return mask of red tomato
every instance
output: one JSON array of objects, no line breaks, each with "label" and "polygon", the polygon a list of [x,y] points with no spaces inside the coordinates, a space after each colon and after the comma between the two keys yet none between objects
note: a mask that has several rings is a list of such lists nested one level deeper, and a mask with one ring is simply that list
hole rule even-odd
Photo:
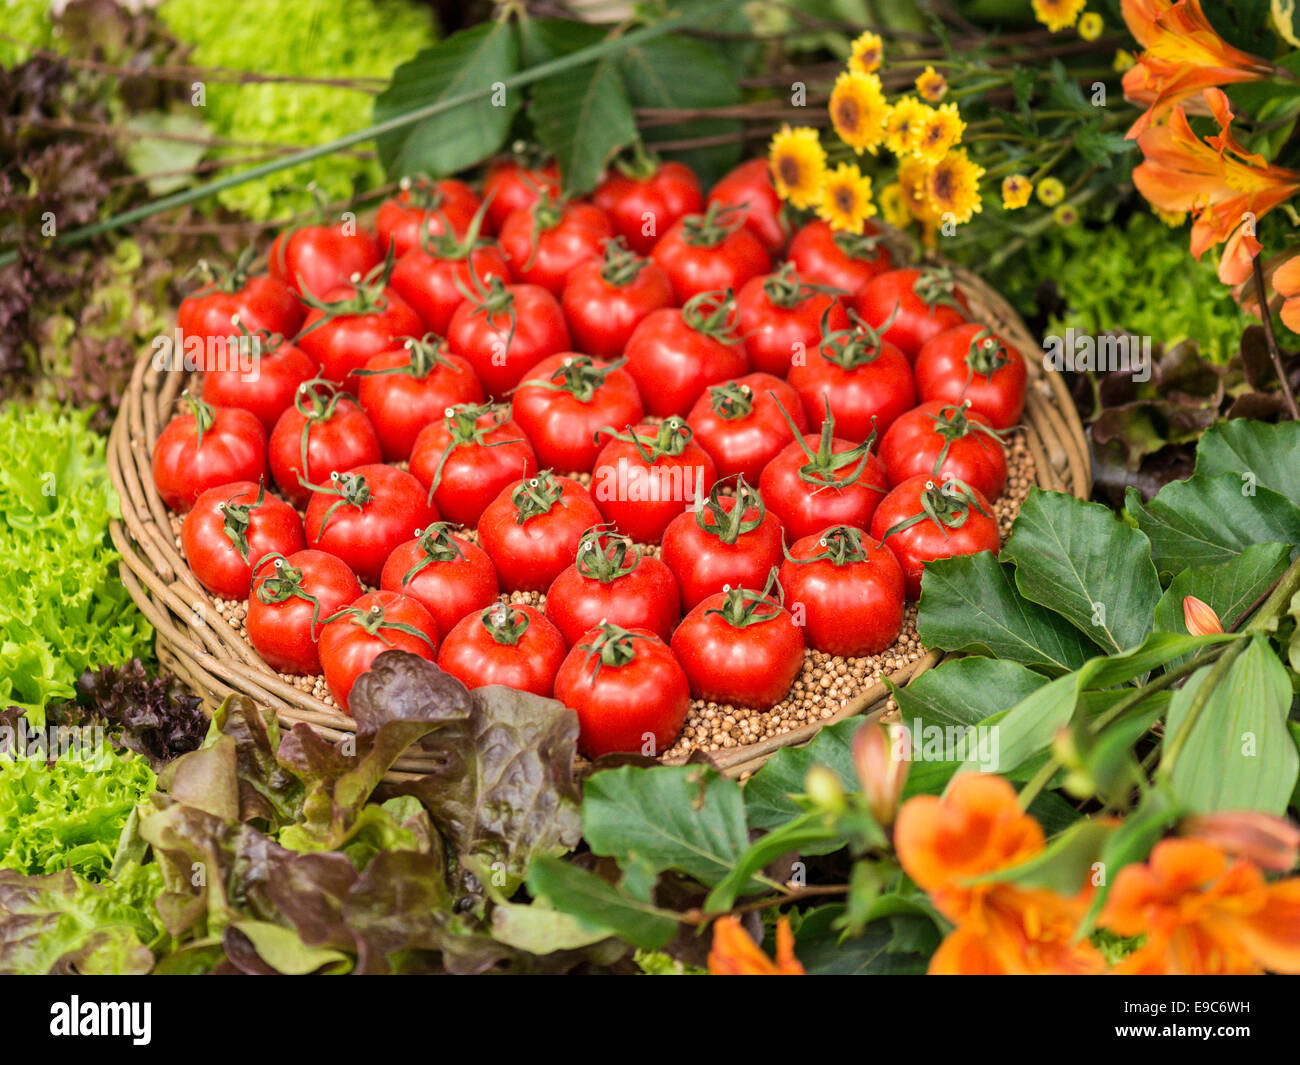
[{"label": "red tomato", "polygon": [[479,543],[494,561],[504,591],[544,591],[564,569],[574,562],[584,532],[603,520],[587,489],[576,481],[544,471],[506,487],[483,512],[477,527]]},{"label": "red tomato", "polygon": [[720,495],[721,482],[710,495],[707,503],[696,511],[679,514],[664,532],[661,558],[676,579],[684,608],[689,611],[708,597],[735,587],[762,589],[766,587],[772,571],[781,564],[783,553],[782,525],[766,508],[760,496],[741,476],[736,481],[734,497]]},{"label": "red tomato", "polygon": [[267,461],[266,434],[260,422],[253,414],[238,408],[215,408],[202,401],[185,395],[191,413],[175,415],[161,433],[154,448],[152,468],[155,484],[163,501],[170,509],[180,512],[188,510],[205,490],[238,481],[258,481],[265,475]]},{"label": "red tomato", "polygon": [[409,595],[422,603],[434,617],[440,633],[447,633],[465,616],[482,610],[497,600],[499,589],[495,568],[485,552],[469,540],[451,533],[449,523],[438,522],[419,532],[418,536],[398,546],[385,562],[380,583],[382,589]]},{"label": "red tomato", "polygon": [[851,304],[871,279],[894,268],[890,253],[880,242],[877,228],[868,222],[862,235],[832,230],[826,221],[814,220],[803,226],[795,235],[789,250],[789,258],[803,279],[842,290],[845,294],[842,298]]},{"label": "red tomato", "polygon": [[717,479],[715,465],[705,450],[693,441],[690,426],[674,415],[658,425],[644,424],[623,432],[603,430],[611,438],[599,455],[593,469],[592,492],[604,518],[637,543],[658,543],[671,520],[706,497]]},{"label": "red tomato", "polygon": [[547,289],[531,284],[507,284],[499,277],[491,277],[486,290],[459,304],[448,327],[447,337],[451,350],[468,361],[489,395],[495,398],[504,396],[538,363],[548,356],[571,350],[570,337],[560,305]]},{"label": "red tomato", "polygon": [[408,339],[401,349],[374,355],[356,375],[360,378],[358,393],[360,404],[375,427],[385,459],[391,462],[408,460],[420,431],[444,416],[446,409],[453,406],[480,403],[484,398],[482,388],[466,360],[448,352],[444,341],[428,333],[422,340]]},{"label": "red tomato", "polygon": [[354,574],[343,561],[327,553],[313,550],[301,550],[286,558],[269,556],[256,565],[245,624],[249,640],[264,660],[280,673],[308,675],[322,672],[317,643],[323,621],[361,596],[362,590]]},{"label": "red tomato", "polygon": [[414,598],[390,591],[377,591],[362,596],[330,617],[320,633],[319,653],[326,682],[341,711],[350,714],[349,697],[356,680],[369,669],[379,655],[390,650],[405,651],[431,661],[435,660],[438,640],[437,626],[430,612]]},{"label": "red tomato", "polygon": [[269,459],[272,476],[286,499],[297,507],[305,506],[311,495],[310,485],[327,483],[331,474],[347,472],[359,466],[377,463],[382,459],[380,442],[372,424],[353,397],[320,378],[300,385],[292,406],[280,416],[270,437]]},{"label": "red tomato", "polygon": [[665,275],[656,265],[626,250],[619,239],[606,242],[604,259],[586,261],[571,272],[564,286],[561,303],[568,326],[579,350],[600,357],[613,358],[622,354],[635,327],[652,311],[675,306],[672,289]]},{"label": "red tomato", "polygon": [[690,680],[693,697],[723,705],[767,709],[784,699],[804,663],[804,639],[788,610],[759,591],[737,588],[705,598],[686,615],[674,634],[670,646]]},{"label": "red tomato", "polygon": [[459,238],[465,237],[481,205],[475,193],[462,182],[452,179],[435,182],[402,178],[400,192],[380,204],[375,219],[375,226],[380,245],[386,253],[390,247],[399,258],[418,245],[422,232],[434,236],[449,234]]},{"label": "red tomato", "polygon": [[484,183],[483,198],[488,204],[488,216],[493,232],[498,232],[509,215],[516,210],[529,207],[545,194],[557,195],[561,188],[560,172],[554,160],[538,166],[531,166],[516,157],[494,161],[488,168]]},{"label": "red tomato", "polygon": [[799,394],[811,425],[819,430],[827,409],[834,416],[839,436],[856,443],[886,432],[896,419],[916,405],[916,393],[911,366],[901,351],[868,327],[846,329],[827,334],[821,346],[790,370],[788,381]]},{"label": "red tomato", "polygon": [[969,400],[958,406],[932,401],[922,404],[896,421],[881,441],[879,455],[891,488],[911,477],[926,474],[939,479],[955,478],[976,489],[991,502],[1004,493],[1007,476],[1007,463],[1003,444],[985,416],[969,409]]},{"label": "red tomato", "polygon": [[493,276],[508,285],[514,278],[501,251],[495,245],[479,242],[472,225],[471,231],[462,242],[449,237],[424,237],[396,262],[390,283],[391,288],[419,315],[427,329],[440,336],[446,335],[455,311],[466,299],[465,292],[485,290]]},{"label": "red tomato", "polygon": [[[807,420],[798,395],[785,381],[766,373],[754,373],[712,387],[696,401],[687,419],[695,433],[695,439],[713,459],[720,478],[742,473],[751,483],[757,483],[764,467],[807,427]],[[788,411],[797,428],[792,429],[780,412],[783,408]]]},{"label": "red tomato", "polygon": [[374,356],[401,346],[403,339],[424,335],[424,326],[419,316],[387,285],[387,270],[367,280],[330,290],[323,300],[314,300],[298,340],[299,347],[320,364],[322,376],[356,394],[360,380],[354,375]]},{"label": "red tomato", "polygon": [[901,629],[904,613],[904,575],[892,551],[866,538],[861,530],[850,526],[836,526],[796,541],[780,569],[780,581],[787,606],[797,619],[802,613],[804,638],[809,647],[831,655],[853,657],[877,654],[893,644]]},{"label": "red tomato", "polygon": [[767,160],[755,159],[741,164],[726,175],[712,188],[707,201],[709,206],[742,207],[745,226],[760,240],[767,251],[774,255],[779,253],[788,239],[788,228],[781,218],[782,203],[771,181]]},{"label": "red tomato", "polygon": [[268,266],[271,276],[300,294],[323,298],[332,290],[348,283],[355,276],[361,278],[383,261],[383,252],[374,236],[366,230],[357,228],[354,220],[334,225],[311,225],[286,230],[277,236],[270,249]]},{"label": "red tomato", "polygon": [[596,435],[602,428],[628,426],[638,423],[644,415],[639,393],[630,375],[616,364],[600,361],[585,355],[563,354],[545,359],[534,368],[514,392],[513,415],[533,445],[541,466],[568,472],[590,472],[604,444]]},{"label": "red tomato", "polygon": [[413,476],[390,466],[375,464],[358,467],[344,474],[331,474],[329,486],[314,491],[306,509],[305,526],[309,547],[334,553],[350,566],[362,581],[371,586],[379,586],[384,563],[395,548],[437,519],[437,514],[426,500],[425,490]]},{"label": "red tomato", "polygon": [[788,262],[774,274],[753,278],[744,285],[736,300],[741,331],[745,338],[746,351],[755,370],[783,378],[819,347],[824,333],[849,328],[849,318],[842,304],[833,296],[810,286],[794,272],[794,267]]},{"label": "red tomato", "polygon": [[705,214],[687,215],[673,224],[655,245],[651,253],[652,259],[667,276],[679,301],[685,303],[701,293],[723,290],[739,291],[749,279],[767,273],[771,266],[771,259],[759,239],[745,227],[742,209],[711,205]]},{"label": "red tomato", "polygon": [[202,383],[203,399],[215,407],[239,407],[255,415],[269,435],[282,414],[293,404],[298,388],[305,382],[315,377],[318,371],[315,362],[297,347],[276,336],[265,341],[256,337],[258,358],[249,374],[235,366],[205,373]]},{"label": "red tomato", "polygon": [[1026,399],[1027,371],[1023,356],[1013,347],[986,327],[970,322],[934,337],[923,346],[916,359],[915,372],[918,391],[922,400],[958,404],[967,400],[972,411],[984,415],[995,429],[1009,429],[1019,421]]},{"label": "red tomato", "polygon": [[639,753],[653,758],[673,745],[686,720],[690,704],[689,679],[665,642],[649,629],[634,627],[630,629],[611,623],[602,624],[585,635],[566,657],[555,680],[555,697],[578,714],[580,729],[578,749],[590,759],[617,752]]},{"label": "red tomato", "polygon": [[988,550],[996,553],[1000,547],[1000,536],[991,504],[975,490],[955,480],[940,483],[929,475],[921,474],[904,481],[890,492],[877,509],[871,522],[870,535],[894,552],[906,578],[906,593],[909,600],[919,599],[924,562]]},{"label": "red tomato", "polygon": [[202,494],[183,521],[181,537],[184,554],[200,583],[216,596],[231,600],[241,600],[247,597],[251,586],[253,566],[268,554],[290,555],[306,547],[301,519],[292,507],[275,497],[266,495],[263,483],[241,481],[211,489]]},{"label": "red tomato", "polygon": [[185,337],[220,338],[240,335],[240,326],[249,333],[264,331],[270,335],[293,336],[301,326],[305,312],[291,287],[273,277],[262,275],[249,277],[246,271],[248,256],[242,254],[234,269],[228,272],[201,262],[213,280],[182,301],[177,312],[177,324]]},{"label": "red tomato", "polygon": [[418,435],[411,454],[410,471],[429,492],[440,513],[456,524],[473,527],[487,507],[504,488],[537,473],[538,463],[534,450],[519,425],[511,419],[509,405],[498,405],[455,405],[448,408],[443,419],[428,426]]},{"label": "red tomato", "polygon": [[558,298],[562,292],[568,275],[582,263],[600,258],[603,244],[614,235],[608,217],[597,207],[589,203],[560,201],[549,196],[512,213],[501,227],[498,242],[509,263],[514,276],[524,283],[539,285]]},{"label": "red tomato", "polygon": [[592,199],[609,217],[616,231],[638,255],[648,255],[661,233],[665,232],[683,216],[703,212],[704,199],[698,178],[687,166],[676,162],[664,162],[657,165],[647,160],[642,165],[625,168],[620,166],[593,192]]},{"label": "red tomato", "polygon": [[444,639],[438,658],[438,666],[472,689],[488,685],[501,685],[549,698],[552,694],[556,676],[566,655],[565,641],[559,631],[536,609],[530,606],[497,603],[476,614],[466,615]]},{"label": "red tomato", "polygon": [[634,330],[625,350],[628,371],[634,379],[649,414],[658,417],[685,415],[709,386],[746,374],[750,367],[743,340],[736,334],[737,322],[734,301],[720,293],[704,293],[690,301],[681,309],[664,309],[650,313]]},{"label": "red tomato", "polygon": [[865,529],[887,490],[883,467],[870,451],[870,441],[855,444],[834,435],[835,418],[828,411],[819,436],[809,434],[798,438],[775,458],[762,473],[759,486],[762,497],[790,535],[796,538],[807,536],[831,525],[845,524]]},{"label": "red tomato", "polygon": [[880,331],[882,338],[898,347],[913,362],[923,344],[933,337],[966,321],[969,315],[969,307],[964,296],[957,288],[949,270],[944,268],[894,270],[878,275],[863,287],[854,304],[854,310],[872,329]]},{"label": "red tomato", "polygon": [[677,586],[667,567],[658,559],[641,553],[628,538],[597,527],[584,533],[574,564],[561,572],[550,585],[546,595],[545,614],[561,632],[569,646],[573,646],[583,634],[606,621],[627,628],[648,629],[666,641],[682,615]]}]

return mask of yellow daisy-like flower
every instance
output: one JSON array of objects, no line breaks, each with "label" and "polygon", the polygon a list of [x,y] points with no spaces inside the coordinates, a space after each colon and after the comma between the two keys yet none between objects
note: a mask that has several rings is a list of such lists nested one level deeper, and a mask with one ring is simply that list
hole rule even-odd
[{"label": "yellow daisy-like flower", "polygon": [[1136,58],[1130,51],[1120,49],[1116,51],[1112,64],[1112,69],[1118,73],[1124,73],[1136,65]]},{"label": "yellow daisy-like flower", "polygon": [[948,84],[943,75],[935,71],[932,66],[928,66],[917,78],[915,82],[916,89],[921,98],[932,104],[938,103],[947,92]]},{"label": "yellow daisy-like flower", "polygon": [[1054,33],[1074,26],[1086,5],[1086,0],[1032,0],[1032,7],[1037,20]]},{"label": "yellow daisy-like flower", "polygon": [[1003,206],[1007,211],[1022,208],[1028,203],[1033,191],[1033,185],[1027,178],[1021,175],[1009,175],[1002,181],[1001,190]]},{"label": "yellow daisy-like flower", "polygon": [[870,177],[862,174],[856,164],[841,163],[832,171],[828,172],[823,182],[817,214],[835,230],[858,234],[862,232],[866,219],[876,214],[876,208],[872,200],[872,185]]},{"label": "yellow daisy-like flower", "polygon": [[883,41],[880,35],[869,31],[863,33],[850,44],[849,70],[864,74],[872,73],[880,68],[883,57]]},{"label": "yellow daisy-like flower", "polygon": [[933,225],[939,219],[939,213],[930,199],[927,190],[928,180],[931,170],[930,165],[918,158],[909,156],[900,161],[898,169],[898,180],[908,214],[925,225]]},{"label": "yellow daisy-like flower", "polygon": [[969,159],[964,149],[958,148],[950,151],[931,169],[926,182],[926,190],[929,199],[942,219],[951,214],[954,223],[961,224],[969,221],[974,214],[983,209],[979,191],[979,181],[985,172],[983,168]]},{"label": "yellow daisy-like flower", "polygon": [[1176,228],[1181,226],[1186,222],[1187,216],[1187,212],[1183,211],[1167,211],[1156,207],[1152,207],[1152,211],[1159,220],[1167,226],[1171,228]]},{"label": "yellow daisy-like flower", "polygon": [[1078,222],[1079,218],[1078,210],[1072,204],[1062,204],[1053,211],[1053,218],[1057,225],[1063,228],[1067,228],[1072,226]]},{"label": "yellow daisy-like flower", "polygon": [[948,103],[934,109],[928,109],[921,119],[915,133],[913,150],[916,155],[928,162],[934,163],[941,159],[960,142],[965,126],[955,103]]},{"label": "yellow daisy-like flower", "polygon": [[842,140],[860,154],[865,149],[875,154],[885,135],[884,122],[890,111],[878,75],[846,71],[839,75],[832,91],[829,103],[829,112],[835,129]]},{"label": "yellow daisy-like flower", "polygon": [[908,225],[912,218],[908,205],[906,195],[900,183],[896,181],[888,184],[881,189],[878,198],[881,214],[886,223],[897,228],[902,228]]},{"label": "yellow daisy-like flower", "polygon": [[885,119],[885,145],[899,158],[915,153],[918,133],[924,120],[933,110],[916,98],[908,96],[902,98],[891,107]]},{"label": "yellow daisy-like flower", "polygon": [[1065,195],[1065,187],[1059,179],[1050,176],[1045,178],[1038,184],[1037,191],[1038,200],[1044,205],[1051,207],[1060,203]]},{"label": "yellow daisy-like flower", "polygon": [[1079,19],[1077,29],[1079,36],[1086,41],[1093,41],[1099,38],[1104,30],[1104,23],[1101,15],[1094,12],[1085,12]]},{"label": "yellow daisy-like flower", "polygon": [[774,185],[779,195],[796,207],[801,209],[815,206],[818,200],[825,171],[826,157],[816,130],[809,127],[783,127],[772,139],[769,151],[769,163]]}]

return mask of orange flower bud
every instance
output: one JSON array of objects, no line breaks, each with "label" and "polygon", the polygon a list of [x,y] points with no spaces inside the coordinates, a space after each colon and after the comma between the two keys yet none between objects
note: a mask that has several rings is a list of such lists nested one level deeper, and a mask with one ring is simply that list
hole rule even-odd
[{"label": "orange flower bud", "polygon": [[1180,835],[1192,837],[1213,846],[1227,854],[1246,859],[1262,869],[1279,872],[1292,870],[1300,856],[1300,829],[1288,820],[1263,813],[1247,811],[1233,811],[1188,817],[1179,823],[1178,830]]},{"label": "orange flower bud", "polygon": [[868,808],[879,824],[886,826],[892,824],[897,814],[910,765],[910,733],[900,725],[888,728],[876,719],[863,724],[856,732],[852,744],[852,756]]},{"label": "orange flower bud", "polygon": [[1183,601],[1183,608],[1185,625],[1189,633],[1194,636],[1210,635],[1224,632],[1223,627],[1218,617],[1210,606],[1201,600],[1193,596],[1186,596]]}]

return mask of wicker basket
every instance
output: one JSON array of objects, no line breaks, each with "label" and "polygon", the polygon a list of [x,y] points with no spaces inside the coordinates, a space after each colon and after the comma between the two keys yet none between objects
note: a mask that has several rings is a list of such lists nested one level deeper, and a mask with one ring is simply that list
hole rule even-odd
[{"label": "wicker basket", "polygon": [[[122,519],[111,524],[110,533],[122,557],[121,580],[155,629],[159,660],[202,696],[208,709],[215,708],[228,695],[238,691],[274,707],[284,723],[306,722],[334,742],[355,730],[352,719],[282,680],[221,616],[175,546],[169,514],[154,486],[150,462],[154,445],[179,393],[188,385],[185,374],[154,370],[150,352],[139,360],[109,440],[108,468],[121,500]],[[1030,356],[1028,398],[1023,423],[1039,486],[1086,498],[1090,490],[1090,466],[1081,423],[1061,377]],[[877,681],[834,716],[754,744],[708,755],[706,760],[730,776],[740,776],[757,768],[779,748],[807,742],[823,725],[884,706],[889,691]],[[956,268],[954,274],[970,302],[974,318],[996,329],[1025,353],[1039,348],[1010,304],[972,274]],[[390,778],[397,781],[435,768],[416,748],[396,762]],[[941,659],[940,653],[930,652],[889,678],[900,686]]]}]

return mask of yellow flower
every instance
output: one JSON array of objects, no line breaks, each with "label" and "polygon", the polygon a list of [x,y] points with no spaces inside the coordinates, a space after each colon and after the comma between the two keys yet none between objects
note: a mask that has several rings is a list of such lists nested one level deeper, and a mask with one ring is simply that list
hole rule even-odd
[{"label": "yellow flower", "polygon": [[918,99],[909,96],[902,98],[891,107],[885,119],[885,145],[897,156],[901,157],[915,153],[917,137],[921,124],[932,110]]},{"label": "yellow flower", "polygon": [[876,214],[876,208],[872,201],[872,185],[870,177],[862,175],[856,164],[842,163],[832,171],[828,172],[823,182],[817,214],[835,230],[858,234],[862,232],[866,219]]},{"label": "yellow flower", "polygon": [[1053,211],[1053,218],[1057,225],[1063,228],[1069,228],[1078,222],[1079,216],[1077,209],[1072,205],[1064,202]]},{"label": "yellow flower", "polygon": [[849,70],[868,75],[880,68],[883,56],[883,39],[877,34],[869,31],[863,33],[850,44]]},{"label": "yellow flower", "polygon": [[1023,207],[1028,203],[1033,191],[1033,185],[1027,178],[1021,175],[1011,175],[1003,179],[1001,190],[1004,209],[1011,210]]},{"label": "yellow flower", "polygon": [[886,223],[897,228],[903,228],[910,222],[912,217],[908,207],[906,195],[900,183],[896,181],[882,187],[878,197],[882,217]]},{"label": "yellow flower", "polygon": [[1032,0],[1032,7],[1037,20],[1054,33],[1073,26],[1086,5],[1086,0]]},{"label": "yellow flower", "polygon": [[965,126],[955,103],[948,103],[934,109],[928,109],[921,119],[915,133],[914,153],[928,162],[937,162],[960,142]]},{"label": "yellow flower", "polygon": [[1168,211],[1155,207],[1151,208],[1156,217],[1167,226],[1171,228],[1176,228],[1181,226],[1186,222],[1187,216],[1187,211]]},{"label": "yellow flower", "polygon": [[1102,17],[1094,12],[1086,12],[1079,19],[1077,29],[1079,36],[1086,41],[1093,41],[1099,38],[1104,30],[1104,23]]},{"label": "yellow flower", "polygon": [[865,149],[874,154],[884,138],[884,120],[889,111],[878,75],[846,71],[839,75],[832,91],[829,103],[829,112],[835,129],[842,140],[860,154]]},{"label": "yellow flower", "polygon": [[915,82],[915,86],[918,93],[923,99],[932,104],[939,102],[947,92],[948,84],[942,74],[935,71],[933,67],[927,65],[923,73],[918,76]]},{"label": "yellow flower", "polygon": [[1133,68],[1136,64],[1136,58],[1131,52],[1122,49],[1116,51],[1112,64],[1112,69],[1118,73],[1124,73]]},{"label": "yellow flower", "polygon": [[947,153],[931,170],[926,181],[926,190],[929,200],[943,219],[950,214],[954,223],[961,224],[969,221],[973,215],[983,209],[979,191],[979,181],[985,170],[969,159],[964,149],[958,148]]},{"label": "yellow flower", "polygon": [[795,127],[783,126],[770,142],[769,163],[774,184],[779,195],[799,209],[811,207],[817,203],[825,169],[826,158],[816,130],[808,127]]},{"label": "yellow flower", "polygon": [[908,214],[924,224],[931,225],[937,222],[939,215],[929,197],[927,187],[931,169],[930,165],[915,157],[908,157],[900,161],[898,169],[898,179]]},{"label": "yellow flower", "polygon": [[1039,200],[1043,205],[1051,207],[1060,203],[1065,196],[1065,188],[1059,179],[1049,176],[1041,181],[1037,188],[1037,195]]}]

